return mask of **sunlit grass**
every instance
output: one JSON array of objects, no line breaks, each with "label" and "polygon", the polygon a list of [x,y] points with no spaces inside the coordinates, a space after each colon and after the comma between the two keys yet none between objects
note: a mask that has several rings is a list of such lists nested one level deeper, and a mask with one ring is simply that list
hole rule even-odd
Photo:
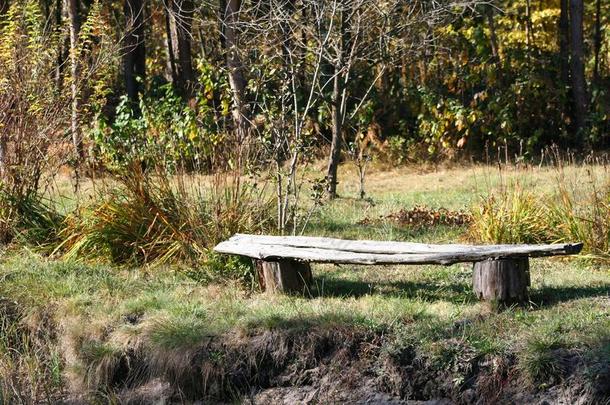
[{"label": "sunlit grass", "polygon": [[[470,265],[436,266],[389,266],[313,265],[314,285],[305,296],[269,295],[235,281],[211,282],[205,276],[210,267],[223,265],[212,260],[197,268],[169,265],[136,268],[52,260],[23,249],[5,250],[0,265],[0,298],[14,303],[29,314],[27,327],[34,331],[48,324],[57,325],[58,338],[49,345],[56,362],[40,359],[27,350],[33,363],[46,364],[31,376],[54,375],[55,387],[65,378],[95,389],[112,383],[119,359],[132,352],[149,360],[149,371],[178,370],[212,339],[231,341],[268,332],[306,334],[322,330],[362,330],[387,337],[381,351],[390,355],[413,349],[441,369],[457,367],[484,356],[514,356],[519,371],[533,387],[560,381],[565,370],[565,361],[576,352],[585,359],[590,370],[604,372],[610,338],[610,269],[605,265],[567,259],[532,259],[530,303],[496,313],[486,304],[478,301],[472,292]],[[466,228],[441,226],[416,230],[383,221],[370,225],[357,224],[365,217],[375,218],[415,204],[460,209],[476,203],[481,194],[493,189],[510,177],[523,177],[522,184],[532,184],[542,193],[553,193],[553,187],[544,181],[553,172],[544,168],[493,174],[494,168],[464,167],[424,174],[404,169],[386,172],[372,170],[368,189],[373,200],[354,199],[348,183],[339,186],[343,198],[325,204],[314,216],[305,233],[358,239],[405,240],[435,242],[455,242],[463,239]],[[0,338],[0,364],[15,368],[15,358],[8,349],[15,327],[12,323]],[[491,189],[480,179],[491,174]]]}]

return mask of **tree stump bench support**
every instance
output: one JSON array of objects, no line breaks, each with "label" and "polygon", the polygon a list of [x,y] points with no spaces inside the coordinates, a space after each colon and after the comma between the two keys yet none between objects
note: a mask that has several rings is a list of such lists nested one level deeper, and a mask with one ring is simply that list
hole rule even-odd
[{"label": "tree stump bench support", "polygon": [[531,284],[529,269],[529,259],[526,257],[522,258],[496,259],[475,262],[473,265],[473,290],[478,299],[500,303],[523,302],[528,299],[528,294],[527,289]]},{"label": "tree stump bench support", "polygon": [[279,292],[295,294],[302,294],[308,292],[312,282],[312,273],[310,263],[291,260],[268,261],[252,259],[257,273],[259,285],[263,291],[274,293]]},{"label": "tree stump bench support", "polygon": [[253,259],[262,289],[272,293],[307,293],[312,283],[312,275],[310,263],[325,263],[371,265],[394,264],[436,264],[447,265],[463,262],[473,262],[473,288],[477,298],[500,303],[521,302],[527,299],[527,289],[530,285],[529,257],[536,257],[577,254],[582,250],[582,243],[535,245],[493,245],[429,244],[403,242],[362,240],[358,241],[318,237],[250,235],[236,234],[228,240],[220,243],[214,248],[215,252],[245,256]]}]

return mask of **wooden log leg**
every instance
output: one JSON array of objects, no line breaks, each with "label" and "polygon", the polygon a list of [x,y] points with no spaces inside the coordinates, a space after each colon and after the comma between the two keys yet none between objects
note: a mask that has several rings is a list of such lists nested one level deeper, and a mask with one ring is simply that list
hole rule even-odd
[{"label": "wooden log leg", "polygon": [[262,290],[272,293],[297,293],[301,294],[308,291],[312,282],[312,273],[309,263],[295,261],[291,260],[271,261],[255,260],[255,266],[259,279],[259,284]]},{"label": "wooden log leg", "polygon": [[478,298],[500,304],[524,302],[528,298],[527,287],[531,285],[529,270],[529,260],[526,258],[498,259],[475,262],[473,268],[473,289]]}]

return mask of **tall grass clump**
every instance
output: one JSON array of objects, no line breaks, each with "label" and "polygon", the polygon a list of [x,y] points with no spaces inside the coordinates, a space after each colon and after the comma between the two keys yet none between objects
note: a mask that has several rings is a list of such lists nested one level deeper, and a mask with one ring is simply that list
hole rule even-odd
[{"label": "tall grass clump", "polygon": [[497,243],[543,243],[584,242],[583,250],[584,256],[598,260],[610,260],[610,176],[607,159],[587,157],[582,163],[577,163],[573,159],[567,162],[559,158],[559,153],[555,151],[553,157],[554,179],[550,180],[550,189],[545,191],[539,186],[526,186],[525,170],[516,172],[518,179],[488,191],[472,209],[473,220],[469,229],[469,238],[480,242]]},{"label": "tall grass clump", "polygon": [[585,164],[576,173],[571,176],[567,173],[563,165],[558,165],[556,176],[557,193],[547,201],[551,237],[558,241],[572,241],[576,240],[585,242],[584,251],[589,257],[596,259],[610,259],[610,176],[607,160],[599,159],[587,159]]},{"label": "tall grass clump", "polygon": [[28,325],[24,320],[24,311],[14,303],[0,297],[0,404],[54,403],[59,400],[62,388],[61,359],[53,340],[48,330],[42,327],[32,332],[33,325]]},{"label": "tall grass clump", "polygon": [[12,242],[36,248],[43,252],[52,250],[59,240],[59,233],[64,217],[55,207],[54,203],[37,193],[33,193],[23,196],[16,195],[0,187],[0,241],[5,244]]},{"label": "tall grass clump", "polygon": [[96,200],[65,219],[65,225],[60,234],[62,241],[55,250],[66,259],[91,258],[109,258],[112,263],[135,265],[155,265],[180,262],[196,263],[205,261],[208,252],[218,242],[236,232],[253,232],[265,230],[269,225],[268,204],[260,193],[241,183],[237,177],[216,175],[212,181],[206,184],[196,176],[172,175],[165,171],[145,172],[140,165],[134,165],[131,170],[122,172],[121,176],[114,177],[114,182],[102,188]]},{"label": "tall grass clump", "polygon": [[470,229],[470,237],[478,241],[493,243],[540,243],[549,241],[549,233],[548,210],[541,202],[539,197],[533,193],[524,189],[518,184],[511,184],[481,199],[480,204],[472,208],[472,225]]}]

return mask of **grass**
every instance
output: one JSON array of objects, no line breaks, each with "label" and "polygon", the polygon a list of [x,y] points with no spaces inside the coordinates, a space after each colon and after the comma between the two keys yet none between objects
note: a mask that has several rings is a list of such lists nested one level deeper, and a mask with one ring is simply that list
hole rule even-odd
[{"label": "grass", "polygon": [[[472,295],[470,266],[314,266],[314,287],[309,296],[269,296],[231,280],[202,283],[204,270],[175,265],[135,268],[114,265],[52,260],[22,248],[5,251],[0,264],[0,307],[7,308],[6,301],[18,308],[9,327],[0,329],[0,362],[13,372],[0,375],[0,398],[17,401],[18,396],[43,400],[50,395],[42,391],[16,394],[20,374],[52,381],[46,391],[56,393],[79,392],[99,397],[116,395],[129,384],[159,378],[170,381],[187,395],[229,398],[253,386],[270,385],[272,371],[291,364],[298,369],[321,361],[331,347],[343,347],[358,336],[373,353],[371,371],[386,389],[398,395],[447,395],[406,386],[405,364],[426,371],[428,377],[450,372],[451,388],[462,391],[471,386],[474,370],[486,370],[491,386],[509,375],[535,390],[559,384],[576,369],[582,370],[586,385],[604,387],[599,375],[609,375],[610,343],[610,269],[603,263],[557,259],[532,259],[532,286],[529,304],[495,313]],[[387,173],[373,170],[367,188],[374,202],[349,198],[358,191],[349,184],[340,184],[340,200],[324,205],[312,220],[308,233],[341,237],[449,242],[464,238],[465,227],[437,227],[415,231],[392,224],[356,225],[364,217],[382,216],[415,203],[461,210],[477,202],[484,190],[479,179],[492,172],[487,181],[499,186],[508,177],[523,177],[523,171],[497,174],[487,167],[466,167],[421,175],[406,169]],[[526,181],[539,185],[542,192],[552,193],[544,179],[552,174],[545,168],[528,171]],[[53,331],[43,342],[36,340],[37,331]],[[15,364],[19,350],[32,359]],[[205,266],[223,267],[223,262],[212,259]],[[192,382],[204,375],[206,385]],[[25,339],[14,340],[16,329]]]},{"label": "grass", "polygon": [[[346,328],[388,333],[397,340],[386,344],[388,350],[394,345],[410,345],[431,358],[436,367],[443,367],[463,354],[453,350],[456,341],[474,357],[512,353],[517,355],[519,368],[532,384],[558,382],[564,370],[558,353],[574,351],[592,357],[591,367],[603,367],[595,353],[608,344],[610,325],[610,282],[608,272],[551,260],[535,260],[532,267],[533,280],[532,301],[528,307],[510,309],[499,314],[492,313],[486,305],[475,300],[470,289],[469,270],[461,266],[365,268],[335,270],[323,265],[315,268],[317,286],[312,297],[269,296],[261,293],[248,293],[234,286],[200,285],[181,272],[168,269],[149,274],[103,266],[95,266],[45,261],[36,255],[21,252],[4,261],[0,269],[3,296],[11,297],[29,311],[43,313],[50,307],[53,322],[62,325],[61,339],[70,343],[78,354],[64,365],[63,375],[78,381],[90,390],[106,387],[113,379],[122,355],[132,350],[143,351],[151,365],[161,370],[179,370],[210,339],[225,339],[229,336],[255,336],[266,331],[283,331],[307,333],[312,330]],[[41,327],[33,320],[29,327],[35,330]]]}]

